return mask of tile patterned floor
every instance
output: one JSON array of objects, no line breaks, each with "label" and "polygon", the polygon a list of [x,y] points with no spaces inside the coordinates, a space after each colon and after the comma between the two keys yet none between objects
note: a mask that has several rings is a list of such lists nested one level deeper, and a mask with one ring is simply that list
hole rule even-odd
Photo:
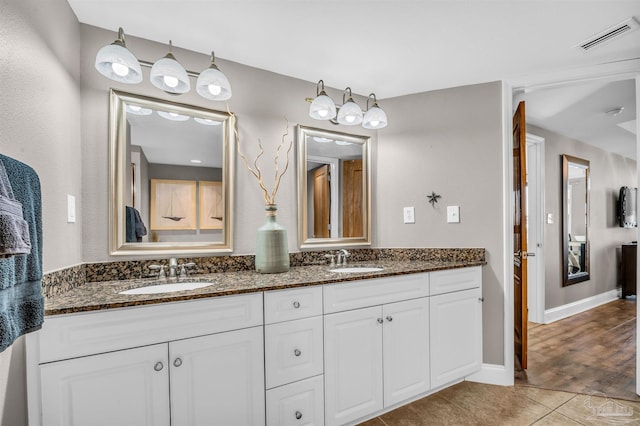
[{"label": "tile patterned floor", "polygon": [[507,387],[467,382],[463,382],[360,424],[366,426],[486,425],[534,425],[538,426],[589,425],[640,425],[640,402],[612,399],[602,395],[588,395],[549,390],[519,385]]}]

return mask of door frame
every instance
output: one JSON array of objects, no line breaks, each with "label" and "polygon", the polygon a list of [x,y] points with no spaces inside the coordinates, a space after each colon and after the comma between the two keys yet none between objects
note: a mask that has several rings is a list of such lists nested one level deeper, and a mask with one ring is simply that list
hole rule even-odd
[{"label": "door frame", "polygon": [[[528,244],[528,252],[535,252],[535,268],[531,268],[531,262],[528,266],[528,308],[529,316],[527,320],[538,323],[545,323],[544,313],[545,309],[545,269],[544,246],[545,210],[545,138],[527,132],[526,137],[527,147],[533,147],[534,156],[530,156],[527,148],[527,176],[528,188],[532,188],[528,183],[533,183],[534,192],[527,190],[527,203],[528,209],[527,222],[529,226],[527,237],[535,236],[536,245]],[[531,280],[531,272],[535,272],[535,280]],[[531,224],[535,224],[535,228],[531,228]]]},{"label": "door frame", "polygon": [[[640,160],[640,97],[640,58],[550,73],[541,74],[517,79],[507,79],[502,81],[503,173],[503,213],[504,223],[502,240],[504,257],[503,270],[504,311],[503,350],[504,368],[501,375],[498,369],[488,366],[487,374],[482,376],[485,382],[510,386],[514,385],[514,338],[513,334],[514,320],[514,298],[512,280],[513,250],[513,219],[511,214],[515,203],[512,191],[513,169],[511,163],[513,98],[520,92],[575,84],[590,81],[604,80],[615,81],[635,78],[636,88],[636,135],[638,158]],[[640,333],[637,333],[636,344],[636,393],[640,394]],[[640,188],[640,167],[638,167],[638,185]],[[640,315],[637,315],[637,326],[640,330]],[[640,262],[640,251],[638,251],[638,259]]]}]

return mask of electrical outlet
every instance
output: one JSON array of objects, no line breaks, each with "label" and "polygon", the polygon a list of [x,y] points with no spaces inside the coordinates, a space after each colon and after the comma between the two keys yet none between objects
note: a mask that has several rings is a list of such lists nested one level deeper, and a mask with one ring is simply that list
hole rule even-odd
[{"label": "electrical outlet", "polygon": [[415,223],[415,211],[414,207],[404,207],[404,223],[406,224],[410,224]]},{"label": "electrical outlet", "polygon": [[459,223],[460,221],[459,210],[459,206],[447,206],[447,222],[450,223]]}]

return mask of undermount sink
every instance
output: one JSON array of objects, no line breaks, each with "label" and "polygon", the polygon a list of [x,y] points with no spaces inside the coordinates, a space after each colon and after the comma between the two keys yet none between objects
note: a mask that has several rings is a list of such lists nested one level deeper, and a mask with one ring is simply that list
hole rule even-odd
[{"label": "undermount sink", "polygon": [[364,267],[355,266],[351,267],[344,267],[332,269],[330,269],[330,272],[345,273],[355,273],[376,272],[381,271],[385,268],[379,267]]},{"label": "undermount sink", "polygon": [[171,283],[145,286],[119,292],[119,294],[133,295],[148,294],[154,294],[175,292],[193,290],[213,285],[213,282],[181,282],[177,283]]}]

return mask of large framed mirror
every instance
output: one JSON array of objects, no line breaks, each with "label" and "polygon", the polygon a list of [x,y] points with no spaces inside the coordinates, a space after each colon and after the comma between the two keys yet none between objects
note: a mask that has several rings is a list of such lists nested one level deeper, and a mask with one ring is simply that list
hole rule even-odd
[{"label": "large framed mirror", "polygon": [[298,220],[298,239],[300,248],[321,247],[326,248],[371,245],[371,226],[370,137],[329,131],[302,126],[297,127]]},{"label": "large framed mirror", "polygon": [[152,254],[197,254],[231,252],[233,237],[233,174],[234,155],[230,116],[225,112],[111,90],[110,95],[110,212],[109,216],[110,255]]},{"label": "large framed mirror", "polygon": [[590,168],[590,161],[567,155],[562,155],[563,224],[562,231],[563,249],[562,253],[563,277],[563,286],[575,284],[590,279],[589,264],[589,210]]}]

